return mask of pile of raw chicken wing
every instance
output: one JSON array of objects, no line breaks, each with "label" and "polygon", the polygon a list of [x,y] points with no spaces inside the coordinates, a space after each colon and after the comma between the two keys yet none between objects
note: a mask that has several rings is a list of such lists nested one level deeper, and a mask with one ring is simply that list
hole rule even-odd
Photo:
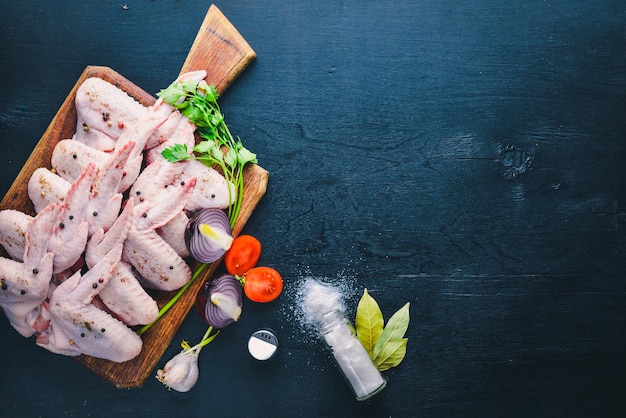
[{"label": "pile of raw chicken wing", "polygon": [[[0,211],[0,242],[9,257],[0,257],[0,305],[13,328],[25,337],[34,337],[36,344],[52,352],[69,356],[86,355],[118,362],[130,360],[140,353],[143,341],[130,327],[152,322],[158,315],[158,305],[145,289],[176,290],[191,279],[191,271],[184,259],[189,256],[183,238],[189,215],[202,208],[227,208],[235,196],[229,197],[227,181],[219,172],[194,160],[171,163],[161,157],[162,150],[174,144],[186,144],[189,150],[193,150],[195,126],[171,106],[159,100],[152,106],[144,106],[112,84],[96,77],[85,79],[76,92],[77,127],[73,137],[59,141],[51,156],[51,169],[41,167],[34,172],[28,183],[28,192],[37,216],[10,209]],[[202,71],[183,74],[178,80],[191,78],[200,81],[207,75]]]}]

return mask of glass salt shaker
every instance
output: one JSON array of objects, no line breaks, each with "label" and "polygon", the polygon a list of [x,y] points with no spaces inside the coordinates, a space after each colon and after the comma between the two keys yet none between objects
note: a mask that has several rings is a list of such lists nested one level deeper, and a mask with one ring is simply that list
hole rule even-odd
[{"label": "glass salt shaker", "polygon": [[369,355],[361,343],[352,332],[347,320],[340,310],[333,310],[321,316],[319,323],[320,327],[320,334],[326,346],[332,353],[335,361],[352,390],[357,400],[362,401],[372,397],[384,389],[387,383],[372,361]]}]

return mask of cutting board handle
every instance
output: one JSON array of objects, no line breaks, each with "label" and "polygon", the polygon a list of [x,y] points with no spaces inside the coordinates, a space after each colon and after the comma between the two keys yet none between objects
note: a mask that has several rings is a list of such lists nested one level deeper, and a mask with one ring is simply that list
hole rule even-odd
[{"label": "cutting board handle", "polygon": [[206,82],[215,86],[218,93],[222,93],[256,57],[256,53],[233,25],[215,5],[211,5],[198,32],[180,72],[181,74],[192,71],[203,70],[207,72]]}]

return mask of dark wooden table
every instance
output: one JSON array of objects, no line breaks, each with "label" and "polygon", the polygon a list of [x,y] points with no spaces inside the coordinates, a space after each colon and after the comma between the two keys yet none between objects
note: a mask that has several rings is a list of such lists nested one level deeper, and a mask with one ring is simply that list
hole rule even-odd
[{"label": "dark wooden table", "polygon": [[[241,322],[228,328],[200,354],[200,380],[190,393],[168,392],[155,378],[132,390],[118,390],[69,358],[52,354],[17,334],[3,318],[0,324],[0,416],[75,417],[163,416],[280,417],[618,416],[624,413],[626,376],[626,9],[622,1],[328,1],[302,2],[241,0],[216,3],[257,52],[257,58],[220,100],[230,128],[254,151],[271,176],[267,193],[243,232],[257,236],[265,246],[261,262],[282,271],[287,289],[279,301],[264,306],[246,303]],[[209,1],[47,2],[27,0],[0,5],[0,81],[1,189],[3,196],[85,66],[108,65],[152,94],[175,78],[208,8]],[[296,310],[298,285],[308,276],[324,278],[349,288],[347,303],[353,313],[364,287],[376,298],[386,318],[406,302],[411,302],[408,352],[403,364],[384,373],[389,386],[372,400],[357,403],[324,348],[300,324]],[[257,364],[246,352],[247,336],[264,325],[275,329],[281,343],[276,359]],[[198,341],[206,327],[192,310],[160,364],[177,352],[180,340]]]}]

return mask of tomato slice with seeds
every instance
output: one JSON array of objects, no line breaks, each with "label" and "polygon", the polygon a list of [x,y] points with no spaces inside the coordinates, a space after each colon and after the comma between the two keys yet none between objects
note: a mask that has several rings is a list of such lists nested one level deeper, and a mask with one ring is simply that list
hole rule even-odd
[{"label": "tomato slice with seeds", "polygon": [[249,270],[253,268],[259,260],[261,252],[261,243],[254,237],[250,235],[241,235],[234,239],[229,250],[225,253],[224,260],[225,266],[227,270],[231,275],[242,276]]},{"label": "tomato slice with seeds", "polygon": [[279,296],[283,289],[283,281],[279,272],[272,268],[263,266],[264,267],[256,267],[249,270],[245,273],[244,294],[251,300],[255,302],[269,302],[274,300]]}]

